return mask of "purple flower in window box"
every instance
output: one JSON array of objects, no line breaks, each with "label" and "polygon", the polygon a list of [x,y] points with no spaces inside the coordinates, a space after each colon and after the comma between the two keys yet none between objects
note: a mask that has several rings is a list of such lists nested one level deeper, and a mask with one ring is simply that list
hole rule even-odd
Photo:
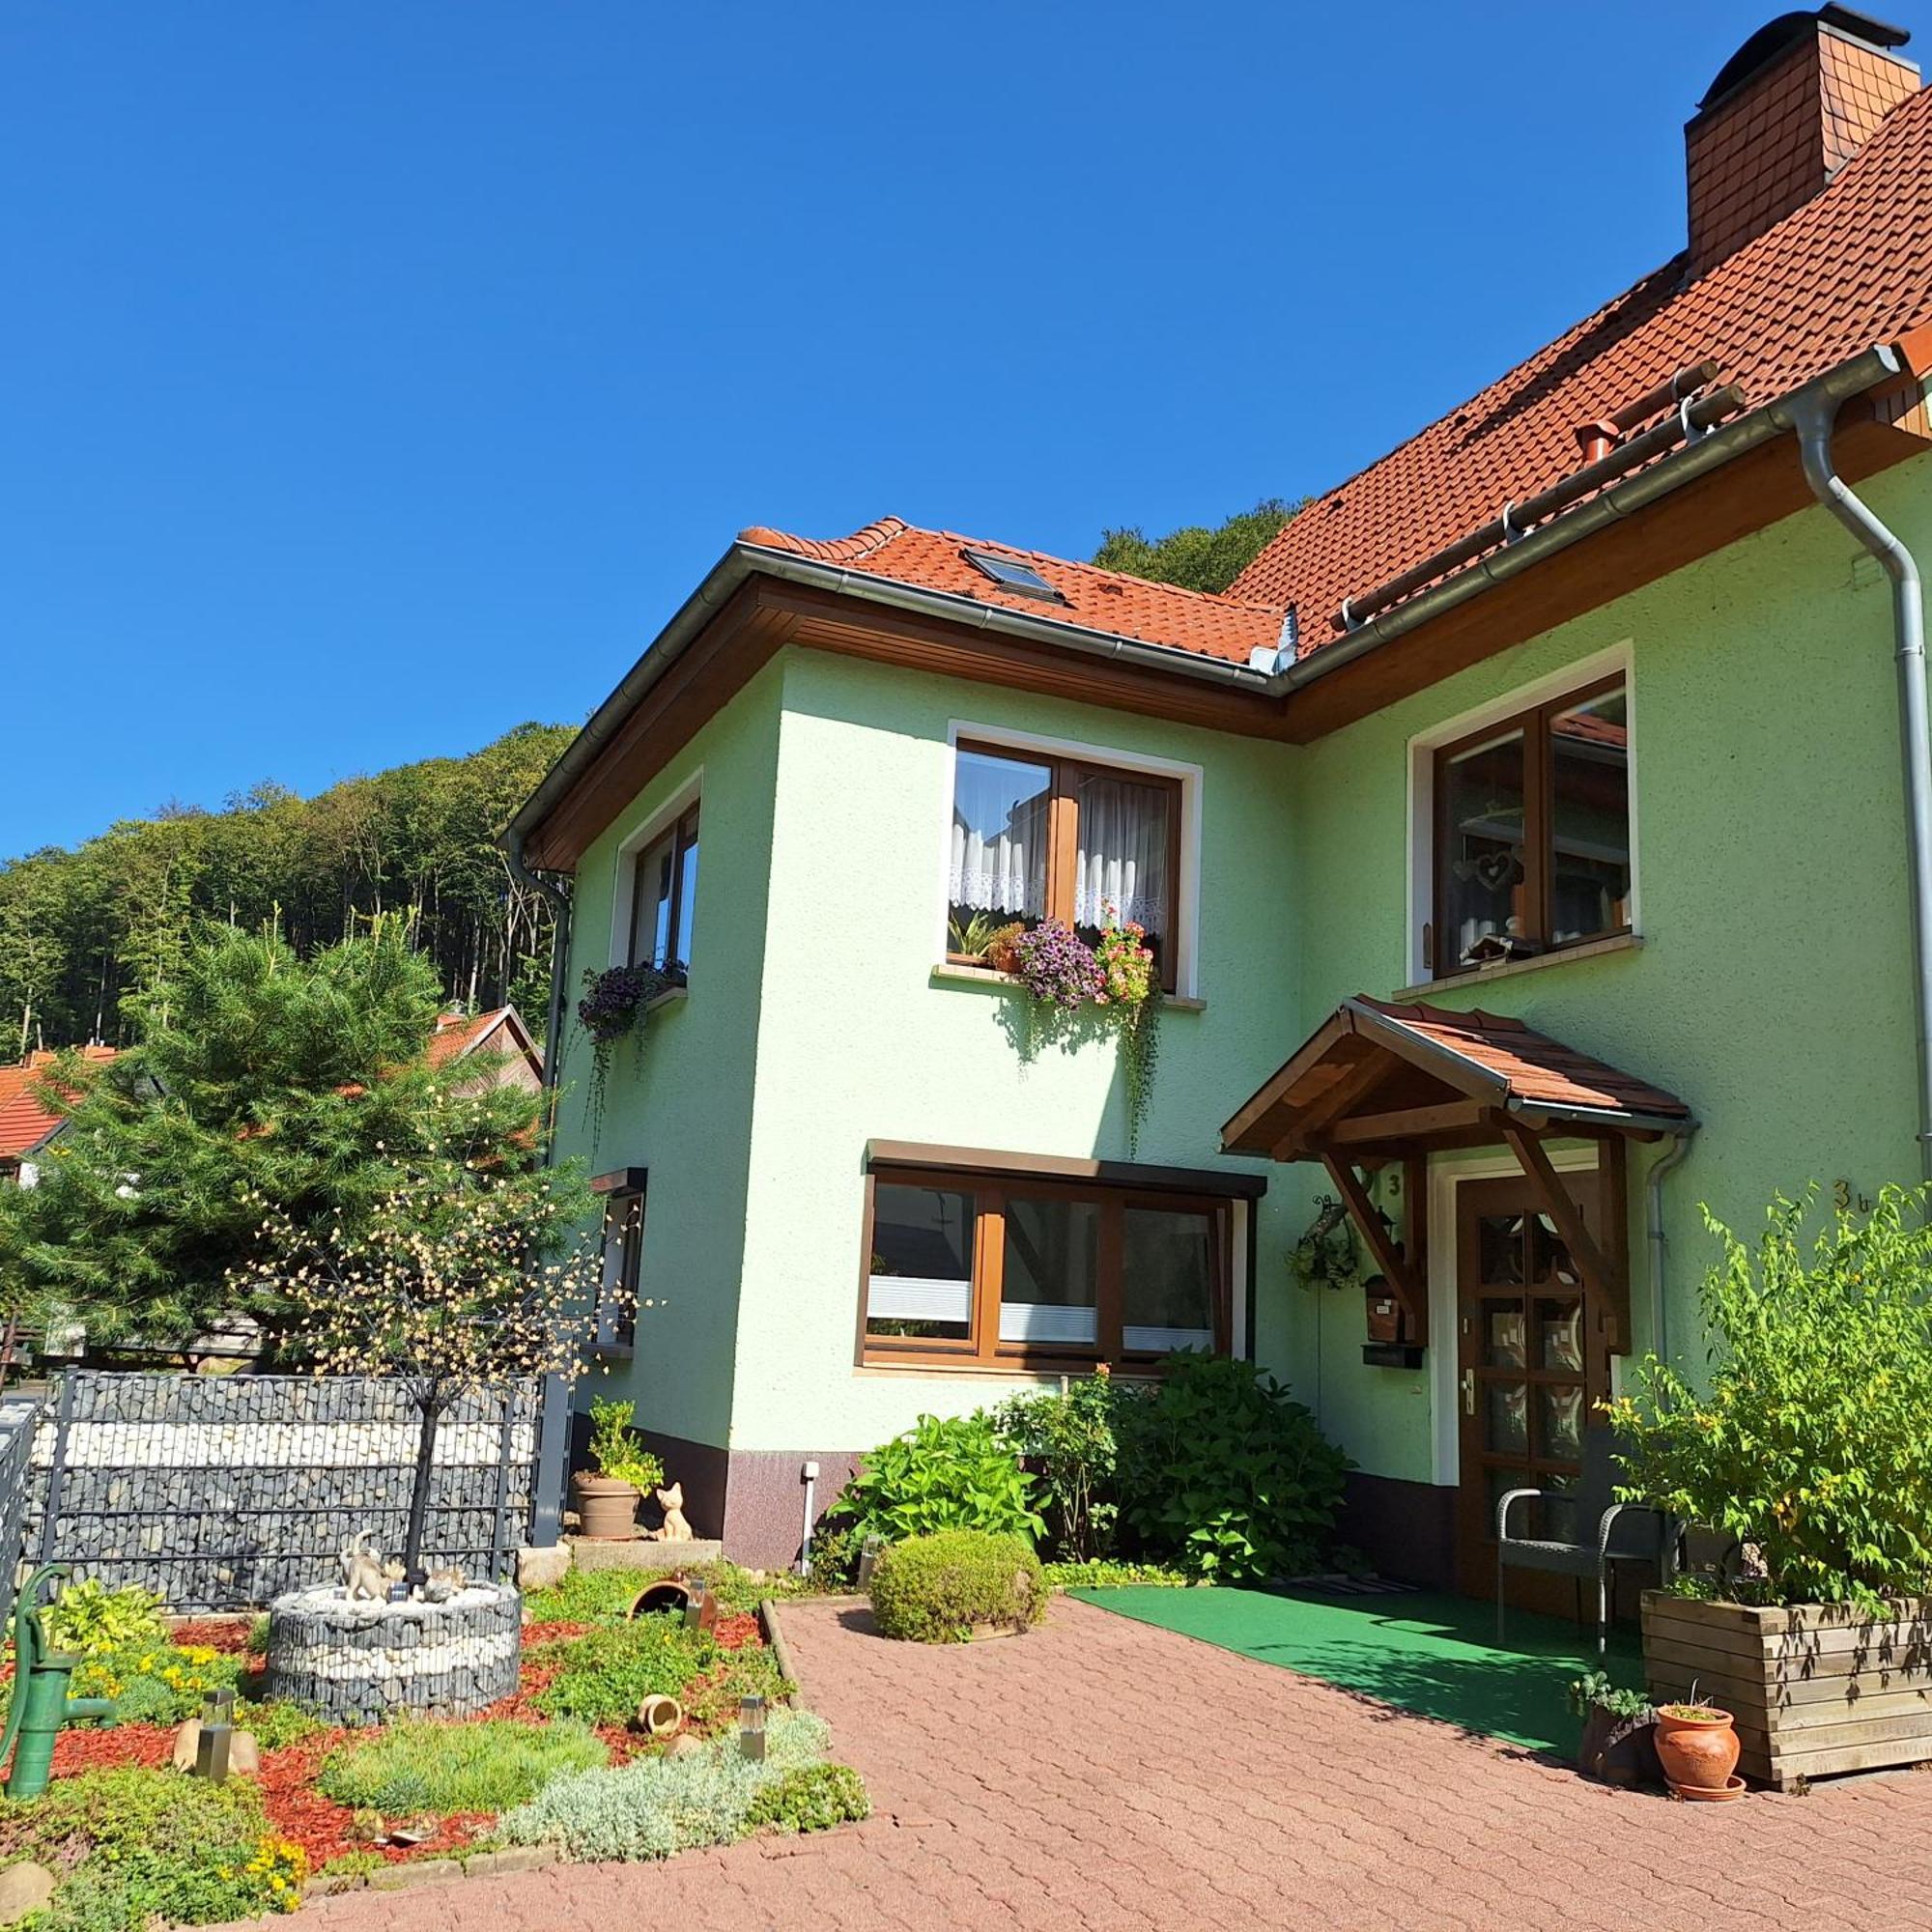
[{"label": "purple flower in window box", "polygon": [[1018,977],[1031,998],[1069,1012],[1104,997],[1105,987],[1100,966],[1094,952],[1061,922],[1049,919],[1023,934],[1014,945]]}]

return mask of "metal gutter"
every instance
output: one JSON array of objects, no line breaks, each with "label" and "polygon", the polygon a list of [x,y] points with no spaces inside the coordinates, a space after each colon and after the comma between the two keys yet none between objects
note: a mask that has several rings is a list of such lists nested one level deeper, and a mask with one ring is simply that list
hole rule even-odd
[{"label": "metal gutter", "polygon": [[1667,1245],[1662,1205],[1663,1181],[1685,1162],[1699,1124],[1693,1121],[1681,1125],[1670,1148],[1653,1163],[1646,1178],[1646,1229],[1649,1252],[1649,1269],[1652,1321],[1651,1353],[1668,1365],[1667,1323],[1667,1299],[1665,1290],[1666,1251]]},{"label": "metal gutter", "polygon": [[1279,695],[1279,675],[1171,645],[1158,644],[988,604],[965,594],[937,591],[741,541],[733,543],[589,720],[514,816],[504,841],[516,837],[519,848],[559,804],[646,696],[735,592],[753,576],[767,577],[1029,641],[1177,675],[1263,697]]},{"label": "metal gutter", "polygon": [[1906,372],[1906,364],[1890,345],[1875,345],[1820,375],[1788,395],[1740,415],[1688,442],[1655,464],[1551,519],[1525,535],[1371,618],[1338,641],[1321,645],[1271,680],[1270,689],[1283,695],[1303,689],[1605,527],[1671,494],[1781,434],[1794,430],[1804,412],[1840,404]]},{"label": "metal gutter", "polygon": [[1932,1183],[1932,722],[1928,722],[1923,597],[1920,573],[1912,553],[1837,474],[1831,452],[1835,412],[1813,399],[1796,411],[1796,425],[1805,476],[1815,496],[1880,563],[1891,581],[1895,661],[1906,817],[1906,849],[1914,955],[1919,1166],[1922,1179]]}]

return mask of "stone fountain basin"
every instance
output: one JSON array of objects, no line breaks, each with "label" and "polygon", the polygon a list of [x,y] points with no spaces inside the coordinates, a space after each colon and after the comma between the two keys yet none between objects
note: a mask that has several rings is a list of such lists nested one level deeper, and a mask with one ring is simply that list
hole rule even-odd
[{"label": "stone fountain basin", "polygon": [[522,1598],[508,1585],[472,1584],[440,1603],[351,1601],[340,1586],[319,1586],[279,1596],[270,1606],[266,1664],[266,1694],[287,1699],[326,1720],[340,1723],[372,1722],[402,1712],[441,1718],[469,1716],[517,1690],[521,1660]]}]

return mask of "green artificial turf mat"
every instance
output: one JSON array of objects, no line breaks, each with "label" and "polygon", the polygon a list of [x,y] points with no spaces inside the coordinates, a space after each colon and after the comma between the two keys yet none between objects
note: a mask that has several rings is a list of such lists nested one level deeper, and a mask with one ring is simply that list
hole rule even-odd
[{"label": "green artificial turf mat", "polygon": [[[1578,1735],[1578,1719],[1568,1710],[1567,1686],[1581,1671],[1595,1667],[1593,1633],[1572,1622],[1512,1610],[1506,1649],[1496,1646],[1494,1604],[1423,1592],[1347,1596],[1225,1588],[1179,1589],[1129,1586],[1069,1593],[1096,1606],[1315,1678],[1398,1708],[1515,1744],[1571,1754]],[[1607,1670],[1620,1683],[1642,1686],[1641,1656],[1632,1636],[1612,1631]]]}]

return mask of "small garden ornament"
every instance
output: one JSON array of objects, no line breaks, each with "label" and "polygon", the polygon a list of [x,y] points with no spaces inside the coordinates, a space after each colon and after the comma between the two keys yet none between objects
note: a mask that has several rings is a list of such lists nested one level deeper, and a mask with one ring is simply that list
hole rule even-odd
[{"label": "small garden ornament", "polygon": [[1570,1706],[1584,1720],[1577,1755],[1578,1769],[1590,1776],[1622,1788],[1657,1781],[1662,1776],[1654,1743],[1655,1711],[1645,1693],[1615,1686],[1604,1671],[1594,1671],[1575,1679],[1570,1686]]}]

